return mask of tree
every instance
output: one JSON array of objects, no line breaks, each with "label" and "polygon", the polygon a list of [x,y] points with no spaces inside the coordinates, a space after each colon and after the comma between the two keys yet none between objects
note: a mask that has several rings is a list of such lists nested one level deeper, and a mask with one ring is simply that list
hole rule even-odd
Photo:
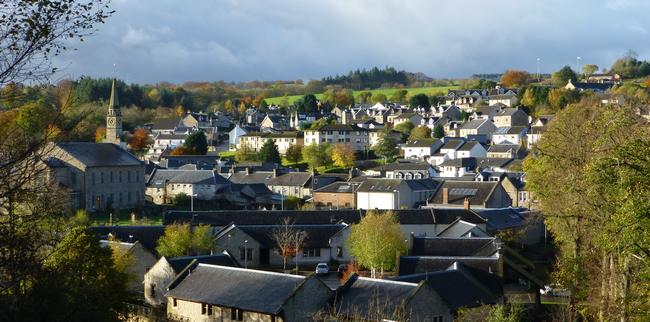
[{"label": "tree", "polygon": [[371,102],[372,92],[368,91],[364,91],[364,92],[359,93],[358,97],[359,101],[359,103],[364,104],[370,103]]},{"label": "tree", "polygon": [[209,225],[200,225],[191,227],[187,224],[174,224],[166,226],[164,234],[158,239],[156,250],[162,256],[169,257],[173,257],[195,255],[201,255],[210,253],[214,245],[211,232],[212,230]]},{"label": "tree", "polygon": [[386,95],[382,93],[374,93],[371,98],[371,102],[374,104],[379,103],[383,103],[388,101],[388,99]]},{"label": "tree", "polygon": [[137,128],[132,135],[129,140],[129,145],[132,150],[138,152],[146,150],[149,146],[153,143],[148,130],[145,128]]},{"label": "tree", "polygon": [[408,91],[404,89],[399,89],[401,90],[395,90],[392,94],[390,98],[390,101],[400,103],[404,103],[408,94]]},{"label": "tree", "polygon": [[375,211],[369,211],[361,220],[358,224],[354,224],[350,227],[351,231],[347,243],[351,253],[359,264],[363,266],[371,269],[371,278],[377,278],[376,273],[377,269],[384,270],[391,270],[395,265],[399,254],[405,254],[407,247],[402,232],[396,216],[392,211],[379,212]]},{"label": "tree", "polygon": [[302,158],[309,166],[312,170],[318,167],[323,166],[329,165],[332,163],[331,154],[331,145],[327,143],[320,144],[312,143],[307,145],[302,148]]},{"label": "tree", "polygon": [[397,155],[397,141],[392,134],[392,131],[386,126],[381,132],[378,139],[377,143],[372,147],[376,154],[384,158],[385,161],[392,158]]},{"label": "tree", "polygon": [[102,126],[98,127],[97,127],[95,131],[95,142],[97,142],[99,143],[104,141],[106,137],[106,128]]},{"label": "tree", "polygon": [[31,303],[35,310],[25,313],[20,319],[33,320],[40,314],[40,320],[56,320],[79,321],[83,320],[104,321],[117,321],[119,314],[124,311],[123,300],[128,297],[126,286],[128,278],[125,267],[117,267],[110,247],[101,247],[95,234],[85,227],[77,227],[70,230],[53,251],[44,264],[47,271],[47,277],[37,281],[35,287],[37,296],[31,300],[40,302]]},{"label": "tree", "polygon": [[176,194],[173,199],[172,202],[175,206],[185,206],[189,205],[191,201],[189,196],[186,194],[181,192],[181,193]]},{"label": "tree", "polygon": [[355,164],[356,156],[355,152],[350,145],[346,144],[336,144],[332,151],[332,158],[334,165],[339,167],[346,168],[352,168]]},{"label": "tree", "polygon": [[418,127],[413,129],[410,134],[409,139],[408,137],[409,141],[413,141],[418,140],[431,138],[431,131],[428,127],[424,126],[420,126]]},{"label": "tree", "polygon": [[581,96],[580,92],[571,90],[567,90],[563,88],[557,88],[549,91],[548,96],[548,103],[555,112],[563,108],[569,104],[574,103],[579,101]]},{"label": "tree", "polygon": [[187,150],[192,151],[193,154],[204,155],[208,152],[208,147],[207,140],[205,134],[202,130],[194,132],[187,137],[183,145]]},{"label": "tree", "polygon": [[415,125],[409,120],[395,125],[394,130],[400,132],[401,134],[402,140],[405,140],[410,134],[413,129],[414,129]]},{"label": "tree", "polygon": [[441,125],[435,125],[434,128],[433,133],[433,137],[436,138],[440,139],[444,137],[445,136],[444,129]]},{"label": "tree", "polygon": [[267,139],[260,149],[258,154],[258,158],[260,161],[281,164],[281,159],[280,154],[276,145],[274,141],[270,139]]},{"label": "tree", "polygon": [[426,107],[426,108],[430,107],[429,101],[429,97],[425,94],[421,93],[410,97],[409,101],[409,105],[412,107]]},{"label": "tree", "polygon": [[521,87],[527,85],[530,81],[531,78],[529,73],[525,71],[517,70],[508,70],[501,76],[501,82],[503,86],[508,87]]},{"label": "tree", "polygon": [[287,271],[287,258],[295,257],[302,248],[307,237],[307,232],[295,228],[294,222],[290,217],[285,217],[279,227],[273,229],[272,238],[276,243],[279,255],[283,257],[283,270]]},{"label": "tree", "polygon": [[294,102],[294,108],[295,108],[297,112],[305,112],[309,113],[316,112],[318,107],[318,101],[314,94],[307,94],[302,97]]},{"label": "tree", "polygon": [[234,158],[235,156],[235,161],[240,162],[253,161],[257,160],[257,153],[251,148],[249,144],[245,143],[241,143],[240,146],[235,153]]},{"label": "tree", "polygon": [[553,73],[552,75],[552,79],[553,83],[557,86],[563,86],[567,84],[570,79],[573,83],[577,80],[577,76],[575,72],[571,69],[571,67],[567,65],[562,68],[558,71]]},{"label": "tree", "polygon": [[597,72],[599,68],[597,65],[593,64],[586,64],[583,68],[583,73],[587,78]]},{"label": "tree", "polygon": [[285,157],[286,157],[287,161],[294,164],[300,162],[302,159],[302,146],[300,145],[295,144],[291,144],[287,149]]}]

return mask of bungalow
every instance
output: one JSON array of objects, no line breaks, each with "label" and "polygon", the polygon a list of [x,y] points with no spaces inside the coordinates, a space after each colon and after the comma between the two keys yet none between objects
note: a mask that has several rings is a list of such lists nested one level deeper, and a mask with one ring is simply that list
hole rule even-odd
[{"label": "bungalow", "polygon": [[332,291],[314,275],[310,277],[206,264],[198,264],[197,266],[182,273],[169,286],[169,290],[166,294],[167,300],[167,317],[173,320],[212,321],[262,321],[267,322],[282,321],[286,322],[310,320],[317,312],[322,310],[327,302],[332,296]]},{"label": "bungalow", "polygon": [[488,100],[488,104],[491,105],[499,104],[503,104],[509,107],[515,106],[517,104],[518,100],[517,95],[515,94],[501,94],[499,95],[490,95]]},{"label": "bungalow", "polygon": [[358,187],[357,192],[357,209],[392,209],[413,208],[418,204],[424,202],[433,195],[438,186],[438,182],[431,179],[410,180],[394,179],[381,179],[369,178]]},{"label": "bungalow", "polygon": [[438,151],[443,145],[443,141],[436,139],[423,139],[412,141],[407,143],[401,147],[404,153],[404,158],[409,159],[415,159],[426,160],[432,155]]},{"label": "bungalow", "polygon": [[279,174],[266,181],[266,184],[271,191],[282,196],[290,196],[300,198],[305,198],[312,195],[312,173],[308,172],[288,172],[290,173]]},{"label": "bungalow", "polygon": [[428,201],[427,206],[434,207],[462,207],[466,209],[470,207],[485,208],[502,208],[512,206],[512,201],[499,182],[460,181],[456,181],[446,180],[441,184],[439,189],[435,193]]}]

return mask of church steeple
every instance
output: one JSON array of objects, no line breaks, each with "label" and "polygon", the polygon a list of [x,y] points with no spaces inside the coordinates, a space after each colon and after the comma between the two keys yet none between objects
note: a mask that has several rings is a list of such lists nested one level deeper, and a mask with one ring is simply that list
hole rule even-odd
[{"label": "church steeple", "polygon": [[115,80],[113,80],[111,90],[108,109],[107,113],[106,136],[105,142],[113,143],[117,145],[121,145],[120,136],[122,132],[122,127],[121,112],[119,107],[119,103],[117,95],[115,88]]}]

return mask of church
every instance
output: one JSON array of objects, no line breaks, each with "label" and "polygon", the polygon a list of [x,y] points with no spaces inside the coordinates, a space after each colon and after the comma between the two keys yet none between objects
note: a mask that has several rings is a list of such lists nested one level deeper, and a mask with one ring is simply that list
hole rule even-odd
[{"label": "church", "polygon": [[106,120],[106,138],[102,143],[88,142],[62,142],[50,143],[45,150],[46,156],[44,160],[50,171],[50,175],[61,185],[69,189],[71,193],[71,203],[73,209],[84,209],[88,211],[104,211],[108,209],[120,209],[137,207],[144,204],[145,188],[145,166],[143,162],[126,150],[126,143],[121,141],[122,127],[122,118],[114,82],[113,80]]}]

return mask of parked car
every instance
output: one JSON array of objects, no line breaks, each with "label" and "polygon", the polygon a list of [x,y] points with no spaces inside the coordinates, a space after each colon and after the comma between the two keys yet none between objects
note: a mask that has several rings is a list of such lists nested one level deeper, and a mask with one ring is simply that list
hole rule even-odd
[{"label": "parked car", "polygon": [[318,263],[315,270],[315,274],[318,275],[327,275],[329,272],[329,267],[327,263]]},{"label": "parked car", "polygon": [[338,267],[337,272],[339,276],[342,276],[348,269],[348,264],[340,264]]},{"label": "parked car", "polygon": [[541,295],[551,296],[566,297],[570,296],[570,291],[560,286],[555,284],[554,284],[549,285],[544,286],[544,288],[539,291]]}]

